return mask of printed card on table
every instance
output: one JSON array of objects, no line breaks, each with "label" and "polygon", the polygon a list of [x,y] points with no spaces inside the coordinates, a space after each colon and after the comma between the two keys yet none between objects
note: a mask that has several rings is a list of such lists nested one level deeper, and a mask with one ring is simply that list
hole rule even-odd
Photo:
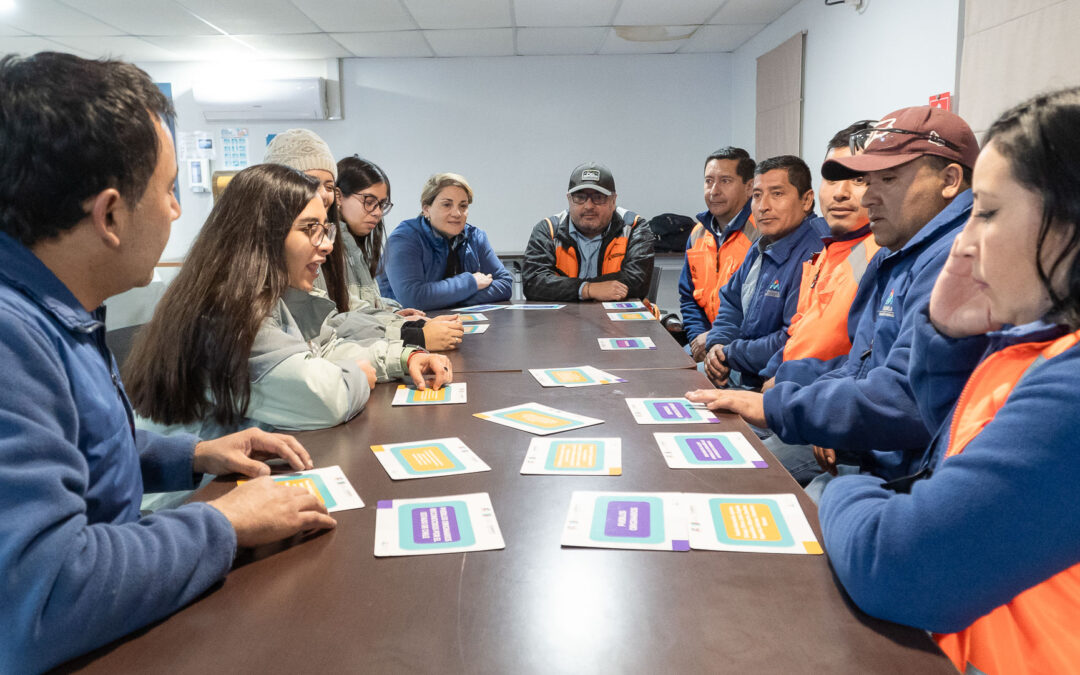
[{"label": "printed card on table", "polygon": [[744,436],[737,432],[701,433],[668,433],[654,432],[654,436],[664,458],[670,468],[768,468],[767,464]]},{"label": "printed card on table", "polygon": [[576,366],[572,367],[541,369],[529,369],[530,374],[544,387],[574,387],[598,385],[625,382],[626,380],[609,373],[590,366]]},{"label": "printed card on table", "polygon": [[703,406],[692,403],[684,398],[626,398],[626,402],[636,421],[640,424],[682,424],[705,423],[718,423],[719,421],[713,413]]},{"label": "printed card on table", "polygon": [[539,435],[546,435],[603,423],[602,420],[559,410],[533,402],[492,411],[474,414],[475,417]]},{"label": "printed card on table", "polygon": [[505,306],[506,309],[527,310],[555,310],[564,308],[566,304],[513,304]]},{"label": "printed card on table", "polygon": [[432,389],[418,390],[415,386],[399,384],[392,402],[392,406],[432,405],[465,403],[467,399],[467,387],[465,382],[448,383],[439,389]]},{"label": "printed card on table", "polygon": [[490,467],[457,437],[430,440],[369,446],[392,480],[402,480],[456,474],[489,471]]},{"label": "printed card on table", "polygon": [[457,315],[459,319],[463,322],[477,322],[488,321],[488,318],[482,313],[463,313]]},{"label": "printed card on table", "polygon": [[586,475],[621,475],[621,439],[616,437],[600,438],[532,439],[521,469],[521,474]]},{"label": "printed card on table", "polygon": [[451,312],[458,313],[466,313],[473,312],[477,313],[481,312],[494,311],[501,309],[508,308],[506,305],[488,304],[481,304],[464,307],[461,307],[450,310]]},{"label": "printed card on table", "polygon": [[[348,480],[339,466],[331,466],[293,473],[273,475],[272,480],[278,484],[302,487],[318,498],[330,512],[363,508],[364,503]],[[238,484],[248,482],[241,479]]]},{"label": "printed card on table", "polygon": [[626,337],[624,338],[598,338],[598,342],[601,350],[653,350],[657,347],[650,337]]},{"label": "printed card on table", "polygon": [[606,316],[613,321],[629,321],[650,320],[654,320],[655,318],[650,312],[644,311],[627,311],[623,312],[608,312]]},{"label": "printed card on table", "polygon": [[563,546],[680,551],[689,550],[686,513],[682,495],[678,493],[598,492],[574,491],[572,495],[561,541]]},{"label": "printed card on table", "polygon": [[604,309],[621,310],[645,309],[644,303],[640,301],[635,300],[633,301],[625,301],[605,302],[601,303]]},{"label": "printed card on table", "polygon": [[381,557],[440,554],[502,549],[505,545],[488,493],[475,493],[462,495],[413,499],[380,500],[377,505],[374,556]]},{"label": "printed card on table", "polygon": [[819,555],[823,552],[794,494],[706,494],[688,493],[684,495],[689,512],[689,534],[691,547],[695,549]]},{"label": "printed card on table", "polygon": [[484,323],[479,324],[468,324],[463,326],[463,330],[464,334],[480,334],[486,332],[491,324]]}]

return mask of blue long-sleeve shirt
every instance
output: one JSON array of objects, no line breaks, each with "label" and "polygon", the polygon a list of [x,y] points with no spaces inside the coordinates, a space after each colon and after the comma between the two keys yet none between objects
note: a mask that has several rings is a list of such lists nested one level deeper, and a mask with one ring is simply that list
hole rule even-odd
[{"label": "blue long-sleeve shirt", "polygon": [[[464,240],[458,245],[456,253],[460,258],[462,272],[448,278],[443,277],[451,250],[449,241],[433,229],[425,216],[418,217],[401,222],[387,238],[384,270],[380,274],[378,280],[381,295],[396,300],[403,306],[425,310],[502,301],[511,298],[512,277],[495,254],[484,231],[467,223],[463,233]],[[493,281],[486,289],[478,290],[474,275],[475,271],[492,275]]]},{"label": "blue long-sleeve shirt", "polygon": [[139,508],[144,485],[151,490],[193,489],[197,477],[191,473],[195,436],[165,437],[133,429],[131,411],[115,363],[104,342],[104,309],[88,314],[62,282],[25,247],[0,232],[0,363],[4,365],[5,386],[0,387],[0,624],[0,672],[42,671],[162,618],[190,602],[229,571],[236,548],[235,531],[223,514],[207,504],[191,504],[140,519]]},{"label": "blue long-sleeve shirt", "polygon": [[899,250],[875,256],[861,282],[853,306],[863,307],[850,352],[843,365],[804,386],[792,381],[779,382],[763,396],[767,424],[785,443],[808,444],[863,453],[862,469],[888,479],[907,474],[911,462],[918,460],[930,439],[930,432],[920,414],[907,377],[915,316],[927,305],[932,288],[949,252],[953,240],[970,215],[972,198],[970,190],[959,195]]},{"label": "blue long-sleeve shirt", "polygon": [[[705,311],[694,298],[695,287],[691,275],[689,262],[684,251],[684,263],[680,276],[678,287],[680,299],[680,312],[682,325],[688,340],[692,340],[702,333],[706,333],[712,328],[712,323]],[[697,214],[696,219],[707,231],[707,236],[713,237],[718,253],[728,238],[742,231],[751,215],[751,200],[748,200],[740,212],[728,223],[723,225],[717,222],[711,212],[707,211]],[[687,245],[687,251],[691,245],[689,239]]]},{"label": "blue long-sleeve shirt", "polygon": [[[803,263],[822,247],[821,238],[828,232],[825,220],[810,213],[794,232],[771,244],[763,238],[751,247],[739,269],[728,283],[720,289],[721,301],[719,311],[706,340],[706,346],[723,345],[725,358],[731,368],[742,373],[744,383],[752,386],[762,382],[758,374],[766,365],[775,352],[782,348],[788,337],[787,329],[797,307]],[[757,276],[756,280],[750,277],[753,270]],[[760,265],[754,266],[759,257]],[[756,283],[752,290],[749,284]]]},{"label": "blue long-sleeve shirt", "polygon": [[[1025,590],[1080,562],[1080,504],[1076,501],[1074,458],[1080,450],[1080,389],[1076,385],[1076,373],[1080,372],[1080,346],[1075,346],[1029,371],[1018,383],[991,421],[967,444],[963,452],[942,462],[948,444],[952,413],[936,417],[942,424],[922,464],[935,468],[931,478],[915,482],[909,495],[884,489],[880,478],[869,475],[843,476],[828,483],[819,507],[825,547],[837,576],[856,604],[873,616],[940,633],[951,633],[962,629]],[[941,385],[940,373],[954,371],[959,363],[968,371],[984,350],[985,340],[952,340],[937,334],[923,314],[915,330],[911,384],[920,399],[934,400]],[[1015,343],[1051,340],[1064,331],[1044,324],[1021,327],[994,336],[990,353]],[[946,390],[955,398],[958,388],[950,385]]]}]

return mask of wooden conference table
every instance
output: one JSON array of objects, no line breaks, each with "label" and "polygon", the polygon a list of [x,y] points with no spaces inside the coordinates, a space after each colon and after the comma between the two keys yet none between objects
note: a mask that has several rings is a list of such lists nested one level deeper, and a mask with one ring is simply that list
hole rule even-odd
[{"label": "wooden conference table", "polygon": [[[653,441],[652,432],[701,428],[636,425],[622,398],[672,396],[709,383],[695,369],[674,367],[619,371],[626,383],[582,388],[542,388],[525,372],[474,372],[486,360],[503,367],[497,342],[528,344],[538,352],[519,351],[524,362],[549,367],[605,363],[594,338],[625,330],[624,335],[659,335],[654,321],[611,325],[598,305],[574,306],[556,311],[501,310],[491,313],[488,333],[464,337],[457,380],[468,382],[468,403],[425,407],[390,407],[394,386],[377,387],[363,413],[342,427],[297,434],[319,466],[340,465],[367,505],[362,509],[336,513],[337,530],[242,553],[227,580],[166,620],[67,665],[65,669],[88,673],[149,672],[187,673],[428,672],[755,672],[948,673],[952,668],[924,632],[870,618],[853,606],[836,584],[825,556],[688,551],[670,552],[561,548],[560,539],[571,493],[576,490],[796,493],[820,540],[816,508],[755,438],[753,442],[770,464],[768,469],[669,470]],[[441,496],[488,491],[506,544],[505,550],[378,559],[373,556],[376,501],[385,499]],[[604,424],[568,432],[559,436],[621,436],[623,444],[622,476],[521,476],[520,466],[532,435],[475,418],[471,414],[531,401],[600,418]],[[492,467],[490,472],[391,482],[368,446],[457,435]],[[753,436],[738,417],[726,416],[709,431],[737,430]],[[212,483],[197,496],[209,500],[225,492],[231,483]],[[558,342],[551,361],[539,361],[546,339]],[[647,352],[629,352],[640,365],[650,366]]]}]

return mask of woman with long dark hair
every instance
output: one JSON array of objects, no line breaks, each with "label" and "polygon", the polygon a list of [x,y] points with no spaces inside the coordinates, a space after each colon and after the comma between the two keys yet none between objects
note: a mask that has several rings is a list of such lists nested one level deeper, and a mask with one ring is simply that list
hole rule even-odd
[{"label": "woman with long dark hair", "polygon": [[[1080,89],[1069,89],[1031,99],[1004,113],[990,128],[973,173],[973,211],[935,285],[928,309],[916,331],[909,376],[918,401],[928,403],[943,396],[936,375],[975,367],[946,419],[932,419],[934,405],[920,405],[929,425],[940,429],[912,479],[887,484],[872,475],[840,476],[829,483],[821,498],[820,515],[825,545],[838,578],[856,603],[871,615],[929,630],[959,671],[989,673],[1074,673],[1080,660],[1080,511],[1073,468],[1080,446],[1080,182]],[[980,334],[990,337],[989,350],[980,349]]]},{"label": "woman with long dark hair", "polygon": [[354,312],[338,313],[330,300],[307,305],[302,315],[291,312],[287,300],[290,294],[309,295],[336,237],[335,224],[328,221],[316,180],[280,164],[261,164],[243,170],[232,179],[196,239],[181,270],[158,305],[153,318],[140,333],[125,364],[125,382],[138,415],[157,425],[220,430],[256,425],[282,429],[307,429],[334,426],[360,412],[374,383],[408,375],[422,388],[425,375],[433,376],[436,389],[452,377],[449,360],[394,341],[366,339],[367,324],[358,331]]}]

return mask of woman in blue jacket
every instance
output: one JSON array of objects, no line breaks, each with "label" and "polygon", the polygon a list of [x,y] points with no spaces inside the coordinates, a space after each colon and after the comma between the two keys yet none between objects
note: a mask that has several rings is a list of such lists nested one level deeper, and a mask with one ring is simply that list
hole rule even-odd
[{"label": "woman in blue jacket", "polygon": [[[915,335],[909,378],[927,425],[939,429],[914,477],[888,483],[871,475],[842,476],[830,482],[822,495],[820,515],[824,541],[837,576],[856,604],[872,615],[932,631],[937,642],[960,671],[991,673],[1077,672],[1080,656],[1080,505],[1076,497],[1075,459],[1080,451],[1080,263],[1080,87],[1036,97],[1008,111],[992,125],[974,170],[972,217],[955,241]],[[975,366],[961,393],[943,385],[951,374]],[[944,420],[938,412],[944,400],[956,400]],[[990,350],[978,349],[978,335],[990,337]]]},{"label": "woman in blue jacket", "polygon": [[379,279],[380,293],[406,306],[427,310],[507,300],[511,297],[512,278],[494,253],[484,232],[467,222],[468,209],[473,200],[473,192],[464,177],[451,173],[438,173],[428,178],[421,195],[422,212],[416,218],[404,221],[390,234],[386,245],[385,268]]}]

